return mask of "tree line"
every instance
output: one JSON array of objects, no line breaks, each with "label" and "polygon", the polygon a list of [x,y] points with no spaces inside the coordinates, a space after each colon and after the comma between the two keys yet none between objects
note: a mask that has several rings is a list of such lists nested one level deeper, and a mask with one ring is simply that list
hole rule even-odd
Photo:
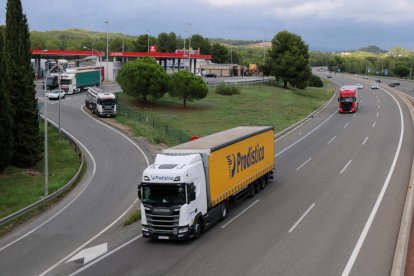
[{"label": "tree line", "polygon": [[37,106],[37,101],[35,97],[35,89],[33,81],[31,59],[31,50],[29,36],[29,30],[26,16],[22,12],[21,0],[7,0],[6,26],[0,26],[0,153],[0,172],[3,172],[5,168],[11,165],[19,167],[30,167],[40,160],[43,150],[40,136]]}]

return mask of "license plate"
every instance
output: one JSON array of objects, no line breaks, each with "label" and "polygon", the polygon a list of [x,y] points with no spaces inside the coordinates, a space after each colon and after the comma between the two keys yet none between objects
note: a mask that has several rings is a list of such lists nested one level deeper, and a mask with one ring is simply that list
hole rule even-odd
[{"label": "license plate", "polygon": [[158,236],[158,239],[165,240],[169,239],[169,237],[167,236]]}]

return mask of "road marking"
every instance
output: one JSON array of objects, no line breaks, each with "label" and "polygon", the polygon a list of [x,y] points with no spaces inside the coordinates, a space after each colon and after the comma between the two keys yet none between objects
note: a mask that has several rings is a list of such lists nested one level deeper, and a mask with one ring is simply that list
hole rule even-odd
[{"label": "road marking", "polygon": [[88,248],[82,250],[66,262],[66,263],[75,262],[82,262],[82,264],[86,264],[104,254],[108,251],[108,247],[107,243],[103,243],[103,244],[98,245]]},{"label": "road marking", "polygon": [[123,244],[119,246],[113,250],[89,263],[78,270],[69,275],[70,276],[76,275],[90,267],[103,259],[110,256],[111,255],[122,249],[130,244],[135,241],[142,237],[142,234],[141,234],[137,236],[128,241]]},{"label": "road marking", "polygon": [[309,159],[305,161],[302,165],[301,165],[295,170],[298,171],[299,170],[309,162],[310,162],[312,158],[309,158]]},{"label": "road marking", "polygon": [[356,113],[354,113],[353,116],[354,118],[356,115]]},{"label": "road marking", "polygon": [[377,108],[380,109],[380,105],[378,105]]},{"label": "road marking", "polygon": [[327,144],[329,144],[337,137],[335,136],[329,140]]},{"label": "road marking", "polygon": [[379,115],[379,112],[377,112],[376,117],[380,116]]},{"label": "road marking", "polygon": [[376,122],[374,122],[372,126],[372,128],[374,128],[376,124]]},{"label": "road marking", "polygon": [[[68,208],[73,202],[77,200],[82,193],[88,188],[91,181],[91,180],[95,174],[96,170],[96,163],[93,157],[93,156],[87,148],[78,140],[65,130],[66,129],[61,128],[62,131],[82,147],[83,147],[86,152],[90,157],[92,161],[93,167],[92,174],[90,177],[87,181],[87,183],[79,193],[65,206],[54,215],[33,229],[22,236],[13,241],[6,245],[1,248],[0,247],[0,252],[3,250],[16,243],[30,235],[34,232],[48,223]],[[57,128],[57,124],[56,124],[48,118],[48,122],[55,125]]]},{"label": "road marking", "polygon": [[295,142],[275,155],[275,157],[279,156],[280,155],[294,146],[311,134],[321,127],[324,124],[336,114],[337,114],[337,111],[336,111],[332,114],[320,124],[315,128],[300,139]]},{"label": "road marking", "polygon": [[238,218],[248,210],[260,201],[258,198],[257,200],[244,209],[244,210],[234,217],[232,219],[222,226],[221,225],[221,229],[223,229],[229,225],[231,223]]},{"label": "road marking", "polygon": [[377,102],[380,103],[380,99],[377,99]]},{"label": "road marking", "polygon": [[315,203],[313,203],[305,212],[298,220],[288,231],[288,233],[292,233],[294,230],[300,223],[308,214],[313,208],[315,205]]},{"label": "road marking", "polygon": [[[41,274],[39,275],[44,275],[48,273],[64,262],[66,260],[70,258],[84,247],[91,243],[94,240],[100,236],[115,224],[132,209],[134,205],[138,202],[138,198],[136,198],[132,204],[117,218],[97,234],[93,237],[84,243],[79,247],[66,256],[58,262],[49,268]],[[141,148],[137,145],[128,137],[119,131],[105,124],[88,114],[83,110],[84,105],[82,105],[81,109],[83,113],[97,122],[106,127],[114,131],[119,134],[134,145],[142,154],[144,157],[146,161],[147,165],[149,165],[149,161],[147,157]]]},{"label": "road marking", "polygon": [[364,140],[362,144],[363,145],[365,145],[366,141],[367,143],[368,137],[368,135]]},{"label": "road marking", "polygon": [[345,129],[349,124],[349,122],[345,124],[344,127]]},{"label": "road marking", "polygon": [[340,172],[340,174],[342,174],[350,164],[352,161],[353,160],[349,160],[347,164],[345,166]]},{"label": "road marking", "polygon": [[404,119],[401,107],[399,103],[394,96],[384,89],[384,91],[392,97],[397,104],[400,112],[400,117],[401,129],[398,147],[397,148],[393,161],[386,179],[380,193],[367,221],[360,236],[354,249],[342,273],[342,276],[348,276],[352,269],[357,257],[364,242],[377,212],[384,196],[395,168],[398,157],[401,149],[404,132]]}]

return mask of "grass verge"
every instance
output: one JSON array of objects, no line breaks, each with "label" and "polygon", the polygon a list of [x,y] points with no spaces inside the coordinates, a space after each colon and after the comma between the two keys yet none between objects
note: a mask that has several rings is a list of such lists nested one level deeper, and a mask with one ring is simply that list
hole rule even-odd
[{"label": "grass verge", "polygon": [[[44,159],[42,158],[34,167],[27,169],[12,167],[7,168],[4,173],[0,176],[0,217],[5,217],[41,199],[44,194]],[[57,132],[54,128],[50,127],[48,131],[49,171],[48,185],[50,194],[64,186],[76,173],[80,164],[80,157],[72,143]],[[42,123],[40,129],[43,138],[44,126]]]},{"label": "grass verge", "polygon": [[[240,86],[242,94],[230,96],[224,96],[215,93],[215,89],[211,88],[207,97],[199,101],[189,103],[185,109],[181,101],[172,98],[167,95],[155,102],[143,103],[123,94],[119,99],[120,104],[124,106],[127,112],[121,112],[117,118],[118,122],[125,124],[132,128],[136,136],[143,136],[156,143],[164,143],[168,145],[175,145],[164,131],[159,131],[152,127],[155,121],[157,125],[164,125],[163,128],[172,128],[180,130],[190,135],[203,136],[237,126],[248,125],[267,125],[274,126],[276,133],[302,119],[325,103],[333,95],[333,88],[329,86],[322,88],[309,87],[305,90],[293,89],[284,89],[273,84],[253,84]],[[142,115],[139,120],[130,116],[131,110]]]},{"label": "grass verge", "polygon": [[133,223],[141,219],[141,217],[140,210],[138,209],[136,210],[135,210],[131,213],[130,213],[123,223],[123,225],[124,227]]}]

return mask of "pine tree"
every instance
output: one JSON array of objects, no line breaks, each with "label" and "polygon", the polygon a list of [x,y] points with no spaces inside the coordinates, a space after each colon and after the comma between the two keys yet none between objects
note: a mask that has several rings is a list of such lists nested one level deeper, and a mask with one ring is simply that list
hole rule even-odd
[{"label": "pine tree", "polygon": [[10,164],[13,151],[12,126],[12,113],[10,100],[9,95],[6,84],[5,64],[4,45],[4,27],[0,25],[0,153],[0,172],[3,172],[5,168],[9,166]]},{"label": "pine tree", "polygon": [[12,108],[14,112],[13,125],[13,151],[12,164],[21,167],[29,167],[34,165],[41,157],[42,147],[40,136],[38,119],[37,102],[35,98],[35,89],[33,81],[33,71],[31,63],[31,58],[29,34],[28,25],[26,15],[23,14],[21,0],[7,0],[6,24],[5,37],[5,53],[7,62],[6,67],[8,77],[7,88],[9,92]]}]

